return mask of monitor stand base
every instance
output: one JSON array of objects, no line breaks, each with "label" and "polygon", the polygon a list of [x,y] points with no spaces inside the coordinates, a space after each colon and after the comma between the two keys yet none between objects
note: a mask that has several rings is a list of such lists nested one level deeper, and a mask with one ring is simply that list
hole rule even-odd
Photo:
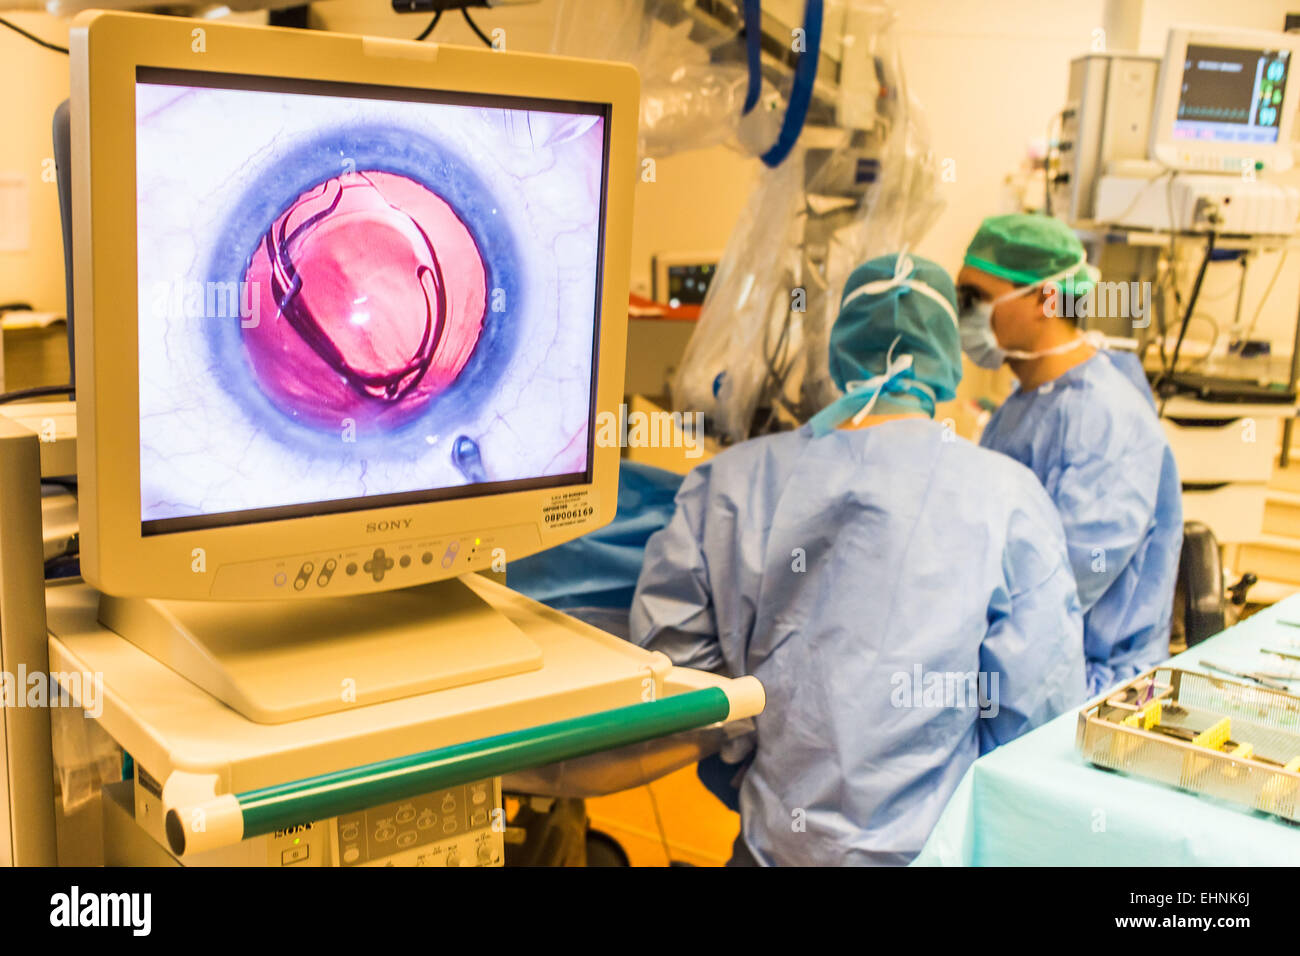
[{"label": "monitor stand base", "polygon": [[255,602],[171,601],[101,595],[99,622],[255,723],[276,724],[541,669],[542,652],[517,626],[458,579],[383,593],[333,598]]}]

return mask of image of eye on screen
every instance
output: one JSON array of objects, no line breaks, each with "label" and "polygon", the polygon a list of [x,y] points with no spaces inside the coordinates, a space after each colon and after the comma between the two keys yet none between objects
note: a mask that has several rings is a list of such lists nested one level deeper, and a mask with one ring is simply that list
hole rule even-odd
[{"label": "image of eye on screen", "polygon": [[140,69],[136,85],[136,114],[141,522],[146,534],[589,481],[608,125],[601,105]]}]

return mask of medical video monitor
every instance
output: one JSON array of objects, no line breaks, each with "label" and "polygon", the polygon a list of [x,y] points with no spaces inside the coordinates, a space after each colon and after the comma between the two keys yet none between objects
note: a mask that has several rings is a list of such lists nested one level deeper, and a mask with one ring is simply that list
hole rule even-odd
[{"label": "medical video monitor", "polygon": [[1296,80],[1292,77],[1293,63],[1300,40],[1291,35],[1238,31],[1179,29],[1171,31],[1159,87],[1153,149],[1155,156],[1175,168],[1235,172],[1245,163],[1273,171],[1291,166],[1291,127],[1296,107]]},{"label": "medical video monitor", "polygon": [[73,29],[74,238],[83,574],[98,589],[115,595],[207,599],[306,598],[409,586],[505,563],[597,528],[615,513],[619,449],[597,445],[599,415],[615,415],[621,396],[639,81],[626,66],[388,40],[116,14],[90,14]]}]

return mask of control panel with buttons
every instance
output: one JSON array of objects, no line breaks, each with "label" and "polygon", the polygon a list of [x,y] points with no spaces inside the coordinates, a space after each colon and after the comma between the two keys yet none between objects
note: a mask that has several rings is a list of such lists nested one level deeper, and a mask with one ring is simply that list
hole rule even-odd
[{"label": "control panel with buttons", "polygon": [[[224,847],[179,859],[184,866],[251,866],[290,867],[367,866],[502,866],[504,862],[504,824],[500,778],[493,778],[410,798],[329,819],[292,825]],[[160,784],[136,763],[134,780],[123,784],[129,788],[124,799],[125,812],[168,853]]]},{"label": "control panel with buttons", "polygon": [[504,827],[493,823],[502,819],[500,781],[496,778],[415,797],[341,816],[331,821],[335,864],[341,866],[501,866],[504,860]]},{"label": "control panel with buttons", "polygon": [[1247,156],[1241,156],[1183,150],[1178,155],[1178,168],[1201,172],[1224,173],[1239,173],[1247,175],[1252,172],[1263,172],[1266,165],[1263,161]]},{"label": "control panel with buttons", "polygon": [[534,552],[539,542],[536,526],[526,525],[445,536],[422,538],[247,562],[219,565],[212,585],[212,597],[257,595],[267,599],[348,595],[418,585],[504,565],[509,556]]}]

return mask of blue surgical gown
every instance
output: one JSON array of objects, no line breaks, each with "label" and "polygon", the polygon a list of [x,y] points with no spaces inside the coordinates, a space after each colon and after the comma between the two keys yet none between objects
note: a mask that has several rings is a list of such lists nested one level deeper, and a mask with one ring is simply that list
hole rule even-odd
[{"label": "blue surgical gown", "polygon": [[665,526],[674,512],[674,497],[682,482],[682,475],[642,464],[625,461],[620,464],[616,517],[607,525],[581,537],[529,557],[510,562],[506,570],[508,587],[626,639],[628,612],[643,561],[645,545],[651,535]]},{"label": "blue surgical gown", "polygon": [[[810,427],[742,443],[697,467],[683,483],[671,523],[650,539],[631,614],[632,640],[685,666],[759,678],[767,693],[766,709],[756,720],[756,751],[739,787],[743,841],[759,862],[767,864],[903,864],[917,853],[962,776],[978,755],[1084,700],[1080,613],[1058,516],[1031,472],[954,436],[930,420],[901,419],[814,439]],[[985,674],[984,696],[970,686]]]},{"label": "blue surgical gown", "polygon": [[1016,389],[986,425],[980,445],[1007,455],[1033,470],[1060,512],[1084,614],[1084,644],[1090,693],[1097,693],[1166,659],[1178,562],[1182,543],[1181,487],[1172,451],[1150,402],[1150,391],[1139,395],[1129,375],[1103,351],[1050,382],[1026,393]]},{"label": "blue surgical gown", "polygon": [[1135,353],[1121,350],[1106,350],[1105,355],[1120,373],[1132,383],[1153,409],[1155,408],[1155,400],[1142,361]]}]

